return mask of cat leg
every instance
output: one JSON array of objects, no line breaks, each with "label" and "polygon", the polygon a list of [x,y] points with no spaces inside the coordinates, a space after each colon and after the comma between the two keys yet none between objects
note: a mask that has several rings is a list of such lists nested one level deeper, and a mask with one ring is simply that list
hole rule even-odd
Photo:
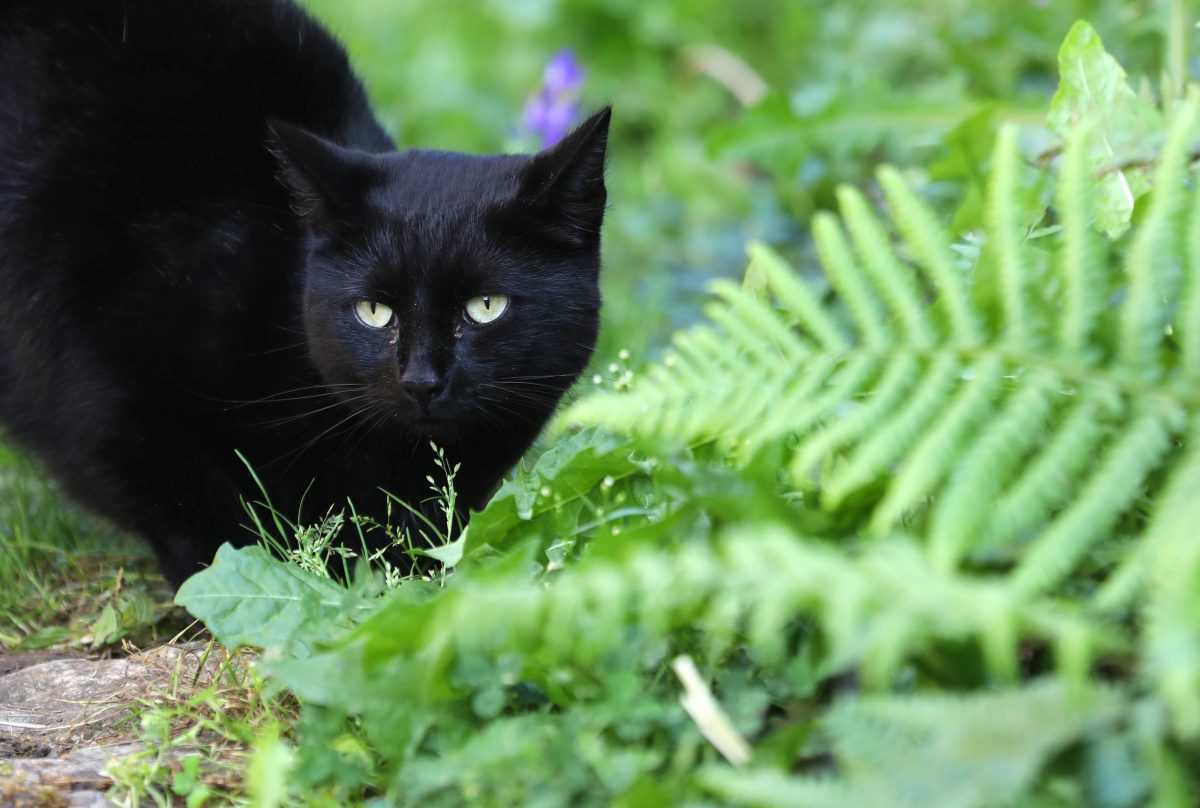
[{"label": "cat leg", "polygon": [[161,488],[141,491],[145,507],[134,523],[134,530],[149,543],[157,558],[163,574],[173,587],[178,588],[187,578],[211,564],[217,550],[224,542],[242,546],[253,542],[255,535],[242,526],[250,522],[242,506],[241,493],[222,468],[214,465],[202,474],[194,469],[192,474],[174,479]]}]

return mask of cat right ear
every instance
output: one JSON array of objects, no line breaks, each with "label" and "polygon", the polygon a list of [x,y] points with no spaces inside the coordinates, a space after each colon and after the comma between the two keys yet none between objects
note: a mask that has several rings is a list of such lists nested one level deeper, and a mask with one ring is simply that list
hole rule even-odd
[{"label": "cat right ear", "polygon": [[544,206],[551,220],[557,223],[556,233],[569,242],[593,243],[598,238],[605,210],[607,195],[604,179],[606,154],[611,108],[605,107],[578,125],[557,144],[534,156],[523,178],[521,193],[526,199]]},{"label": "cat right ear", "polygon": [[346,214],[362,196],[368,179],[366,154],[345,148],[309,131],[275,119],[269,119],[267,146],[279,162],[279,177],[290,190],[293,211],[305,221],[317,227],[330,228],[347,219]]}]

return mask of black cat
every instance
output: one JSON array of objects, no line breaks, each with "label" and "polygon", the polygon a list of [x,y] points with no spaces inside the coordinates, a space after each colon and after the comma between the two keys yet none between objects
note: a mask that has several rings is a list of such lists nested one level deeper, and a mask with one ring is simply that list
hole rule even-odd
[{"label": "black cat", "polygon": [[603,177],[609,110],[594,115],[557,146],[535,156],[475,156],[439,151],[396,151],[374,116],[339,44],[289,0],[0,0],[0,418],[14,438],[40,456],[77,499],[152,543],[168,580],[177,584],[210,560],[220,542],[251,542],[239,498],[259,495],[236,450],[255,468],[279,511],[308,521],[351,499],[359,512],[382,517],[385,489],[414,504],[428,498],[432,438],[461,469],[456,482],[462,508],[478,508],[528,446],[589,359],[598,333],[600,230],[607,197]]}]

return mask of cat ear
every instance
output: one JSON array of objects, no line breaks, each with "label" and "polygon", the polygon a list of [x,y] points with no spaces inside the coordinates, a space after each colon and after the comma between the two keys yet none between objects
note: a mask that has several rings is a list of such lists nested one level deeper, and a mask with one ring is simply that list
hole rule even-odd
[{"label": "cat ear", "polygon": [[528,200],[546,206],[548,216],[562,224],[560,231],[568,240],[578,242],[594,240],[599,234],[607,199],[604,181],[606,149],[612,107],[606,107],[584,121],[556,145],[536,155],[526,171],[521,188],[521,195]]},{"label": "cat ear", "polygon": [[280,164],[279,177],[290,190],[293,210],[303,219],[317,226],[331,227],[362,197],[367,177],[367,154],[342,147],[309,131],[272,118],[268,122],[270,135],[267,145]]}]

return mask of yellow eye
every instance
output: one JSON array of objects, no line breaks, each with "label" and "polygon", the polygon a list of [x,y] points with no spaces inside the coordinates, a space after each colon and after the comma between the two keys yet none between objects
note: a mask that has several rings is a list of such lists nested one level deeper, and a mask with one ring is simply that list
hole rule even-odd
[{"label": "yellow eye", "polygon": [[479,324],[488,324],[494,322],[504,313],[508,306],[508,298],[504,295],[483,295],[469,299],[465,305],[466,314],[471,320]]},{"label": "yellow eye", "polygon": [[375,329],[380,329],[386,326],[393,320],[393,310],[387,305],[373,301],[361,300],[355,304],[354,310],[357,318],[363,325]]}]

